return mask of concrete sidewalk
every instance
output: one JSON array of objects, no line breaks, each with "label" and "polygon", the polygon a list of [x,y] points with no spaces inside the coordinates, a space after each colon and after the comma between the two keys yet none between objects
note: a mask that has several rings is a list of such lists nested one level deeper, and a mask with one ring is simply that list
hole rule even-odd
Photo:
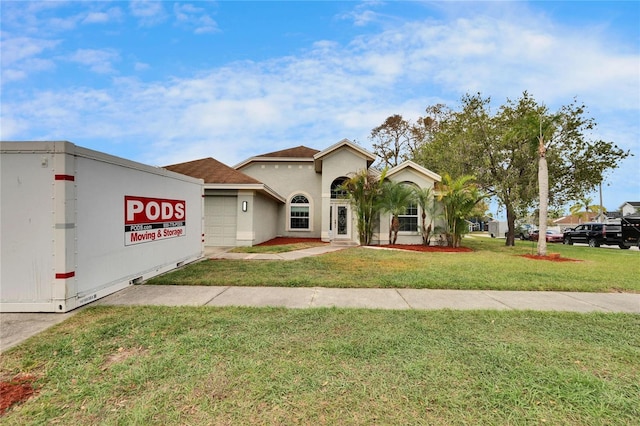
[{"label": "concrete sidewalk", "polygon": [[640,313],[640,294],[624,293],[591,293],[524,291],[454,290],[407,289],[366,289],[313,287],[309,288],[267,287],[139,285],[130,287],[97,301],[98,305],[218,306],[282,307],[291,308],[337,307],[343,308],[406,309],[432,310],[437,309],[467,310],[472,309],[561,311],[578,312],[613,312]]},{"label": "concrete sidewalk", "polygon": [[[92,305],[121,306],[126,305],[189,306],[210,306],[214,307],[235,306],[303,308],[326,307],[353,308],[434,310],[440,309],[465,310],[469,309],[558,311],[579,312],[619,312],[640,314],[640,294],[624,293],[591,293],[520,291],[397,289],[365,289],[262,287],[137,285],[128,287],[93,303]],[[5,350],[72,316],[79,310],[65,314],[9,313],[0,313],[0,352]]]},{"label": "concrete sidewalk", "polygon": [[[418,309],[422,310],[439,309],[465,310],[470,309],[524,310],[583,312],[619,312],[640,314],[640,294],[624,293],[597,293],[449,290],[401,289],[341,289],[316,287],[310,288],[202,286],[163,286],[137,285],[128,287],[91,304],[96,305],[220,306],[234,306],[304,308],[325,307],[385,309]],[[51,313],[0,313],[0,352],[14,346],[75,314],[81,309],[65,314]],[[213,259],[266,260],[294,260],[340,250],[349,247],[328,244],[302,250],[276,254],[229,253],[225,248],[207,248],[204,256]]]}]

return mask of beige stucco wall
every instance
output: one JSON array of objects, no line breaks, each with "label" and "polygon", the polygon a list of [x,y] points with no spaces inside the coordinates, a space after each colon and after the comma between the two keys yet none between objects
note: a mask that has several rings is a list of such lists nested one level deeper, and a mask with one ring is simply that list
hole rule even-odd
[{"label": "beige stucco wall", "polygon": [[[336,236],[329,234],[329,227],[331,185],[334,180],[340,177],[350,177],[350,175],[367,168],[367,160],[360,154],[348,148],[334,151],[323,158],[322,173],[322,204],[321,208],[323,220],[322,223],[321,237],[323,241],[329,241]],[[351,230],[350,239],[354,241],[358,241],[358,235],[356,226],[355,215],[352,210],[350,228]]]},{"label": "beige stucco wall", "polygon": [[[223,214],[222,209],[227,207],[221,203],[223,199],[233,201],[235,206],[233,210],[235,221],[228,231],[234,231],[233,240],[228,239],[221,242],[219,238],[214,245],[231,246],[252,246],[273,238],[277,235],[277,220],[280,203],[253,190],[205,190],[207,208],[204,213],[208,216],[217,216],[217,221],[223,226],[222,218]],[[247,202],[247,212],[242,211],[243,200]],[[211,236],[206,234],[205,239],[211,245]],[[210,221],[209,217],[205,220],[205,224]],[[204,232],[209,232],[207,227]],[[231,222],[226,225],[230,226]]]},{"label": "beige stucco wall", "polygon": [[[320,238],[322,218],[321,211],[322,206],[321,193],[321,175],[315,172],[313,162],[256,162],[243,167],[240,171],[262,182],[287,200],[287,204],[278,208],[277,218],[274,222],[277,228],[275,233],[279,236],[306,238]],[[290,230],[288,226],[288,203],[295,194],[303,194],[310,200],[310,230]]]},{"label": "beige stucco wall", "polygon": [[[429,177],[409,167],[408,167],[388,177],[391,180],[395,182],[409,182],[414,184],[421,188],[432,187],[433,189],[435,181]],[[399,232],[397,242],[397,244],[422,244],[422,237],[421,233],[422,221],[422,210],[418,207],[418,232]],[[389,232],[391,217],[387,214],[381,215],[380,223],[379,244],[389,244]],[[428,224],[431,218],[427,217],[425,222]],[[437,225],[434,219],[432,226]],[[431,240],[433,244],[434,239]]]},{"label": "beige stucco wall", "polygon": [[[279,211],[283,205],[257,193],[253,199],[253,203],[250,202],[248,212],[253,219],[254,240],[252,245],[258,244],[276,237],[278,235],[277,228]],[[243,214],[240,207],[239,214]]]},{"label": "beige stucco wall", "polygon": [[[362,153],[347,147],[342,147],[322,157],[322,173],[316,173],[314,161],[264,161],[248,163],[239,170],[263,183],[286,199],[286,204],[277,204],[253,195],[239,193],[238,202],[238,245],[254,245],[277,236],[312,238],[321,238],[325,241],[330,241],[336,237],[329,232],[330,227],[331,185],[334,180],[341,177],[349,177],[367,167],[367,159]],[[297,194],[303,194],[310,200],[310,230],[289,230],[289,207],[291,198]],[[434,187],[434,179],[411,166],[392,174],[389,179],[399,182],[411,182],[421,187]],[[374,243],[389,244],[388,234],[390,219],[389,215],[381,215],[379,227],[374,236]],[[398,244],[422,244],[421,232],[401,232],[398,237]],[[358,241],[357,229],[355,215],[352,210],[349,237],[352,241]],[[251,215],[243,214],[241,207],[243,199],[248,201]],[[421,226],[421,211],[418,211],[418,226]]]}]

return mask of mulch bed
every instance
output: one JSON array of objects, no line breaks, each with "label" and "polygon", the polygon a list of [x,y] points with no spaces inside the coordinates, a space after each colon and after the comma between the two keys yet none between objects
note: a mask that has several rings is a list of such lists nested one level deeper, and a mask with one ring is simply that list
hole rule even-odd
[{"label": "mulch bed", "polygon": [[37,379],[33,376],[29,375],[19,375],[8,381],[0,381],[0,417],[12,406],[17,403],[22,402],[30,398],[36,392],[33,386],[33,382]]},{"label": "mulch bed", "polygon": [[533,254],[526,254],[520,256],[528,259],[539,260],[541,260],[555,262],[581,262],[581,260],[560,257],[559,254],[554,254],[545,256],[541,256]]},{"label": "mulch bed", "polygon": [[[389,245],[371,246],[375,247],[424,252],[472,252],[472,249],[465,247],[457,247],[459,248],[436,246],[412,245],[403,245],[398,244],[394,245]],[[273,239],[259,244],[256,246],[270,246],[303,243],[323,243],[322,239],[312,238],[301,238],[277,237]]]},{"label": "mulch bed", "polygon": [[382,245],[378,247],[404,250],[422,252],[427,252],[460,253],[473,252],[472,248],[464,247],[456,247],[436,246],[414,245],[401,245],[398,244],[394,245]]}]

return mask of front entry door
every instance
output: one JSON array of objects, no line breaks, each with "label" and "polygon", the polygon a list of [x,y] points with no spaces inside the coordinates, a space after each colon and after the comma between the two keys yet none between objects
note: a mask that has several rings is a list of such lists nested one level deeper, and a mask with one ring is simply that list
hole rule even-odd
[{"label": "front entry door", "polygon": [[335,240],[351,240],[351,229],[352,225],[351,214],[351,207],[349,203],[333,203],[331,206],[331,210],[330,229]]}]

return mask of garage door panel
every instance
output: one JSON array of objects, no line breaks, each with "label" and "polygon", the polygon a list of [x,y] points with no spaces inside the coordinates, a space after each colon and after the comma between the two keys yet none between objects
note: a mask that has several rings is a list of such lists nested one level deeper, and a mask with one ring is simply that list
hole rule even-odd
[{"label": "garage door panel", "polygon": [[205,245],[212,246],[236,246],[237,221],[237,197],[209,196],[205,198]]}]

